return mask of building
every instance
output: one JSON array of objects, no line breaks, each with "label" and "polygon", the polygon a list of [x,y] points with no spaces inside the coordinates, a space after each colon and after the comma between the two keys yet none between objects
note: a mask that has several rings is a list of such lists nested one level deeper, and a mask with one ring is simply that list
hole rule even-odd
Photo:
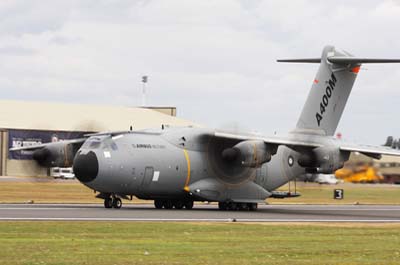
[{"label": "building", "polygon": [[126,107],[70,104],[58,103],[12,101],[0,100],[0,176],[25,176],[48,175],[48,170],[38,166],[35,161],[31,160],[29,154],[25,155],[19,156],[9,152],[9,148],[17,146],[21,144],[35,144],[39,142],[47,142],[80,137],[87,133],[105,131],[119,131],[129,130],[131,126],[136,130],[140,129],[161,127],[162,125],[177,126],[199,126],[192,122],[182,119],[176,117],[176,108],[172,107],[151,107],[147,108],[141,107]]},{"label": "building", "polygon": [[387,183],[400,184],[400,157],[390,156],[383,156],[381,160],[376,160],[375,163],[378,168],[380,172],[385,178],[385,182]]}]

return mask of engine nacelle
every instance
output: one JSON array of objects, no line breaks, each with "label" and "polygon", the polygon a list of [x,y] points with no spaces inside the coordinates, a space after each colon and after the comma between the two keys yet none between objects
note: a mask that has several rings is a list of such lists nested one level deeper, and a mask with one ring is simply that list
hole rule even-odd
[{"label": "engine nacelle", "polygon": [[262,141],[252,140],[249,140],[238,143],[234,147],[223,150],[222,154],[222,158],[227,161],[236,161],[240,166],[247,167],[258,167],[267,162],[271,161],[272,152],[268,148],[268,146]]},{"label": "engine nacelle", "polygon": [[344,164],[349,158],[350,153],[341,151],[336,147],[320,147],[304,153],[298,158],[298,164],[303,167],[305,167],[308,173],[313,173],[332,174],[338,169],[342,168]]},{"label": "engine nacelle", "polygon": [[207,152],[208,169],[210,173],[226,184],[237,184],[245,182],[255,178],[256,174],[256,169],[264,163],[269,161],[271,159],[271,155],[275,154],[277,150],[277,146],[267,145],[262,141],[252,140],[242,141],[234,139],[227,139],[214,137],[209,140]]},{"label": "engine nacelle", "polygon": [[34,151],[32,156],[34,160],[38,162],[38,164],[44,167],[71,167],[72,165],[75,153],[73,149],[73,145],[60,142],[54,142],[56,143],[51,143],[40,149]]}]

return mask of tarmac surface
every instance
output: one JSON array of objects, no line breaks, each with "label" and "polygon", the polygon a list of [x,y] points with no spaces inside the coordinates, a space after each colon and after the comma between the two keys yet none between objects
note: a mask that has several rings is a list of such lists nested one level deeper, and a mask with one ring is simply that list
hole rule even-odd
[{"label": "tarmac surface", "polygon": [[377,222],[400,223],[400,206],[373,205],[259,205],[259,210],[254,212],[246,211],[219,211],[216,205],[198,204],[191,210],[182,209],[178,210],[155,209],[152,204],[133,204],[125,205],[120,209],[105,209],[101,204],[0,204],[0,221],[42,221],[46,220],[53,221],[148,221],[171,222],[175,221],[188,222],[230,222],[234,221],[241,222]]}]

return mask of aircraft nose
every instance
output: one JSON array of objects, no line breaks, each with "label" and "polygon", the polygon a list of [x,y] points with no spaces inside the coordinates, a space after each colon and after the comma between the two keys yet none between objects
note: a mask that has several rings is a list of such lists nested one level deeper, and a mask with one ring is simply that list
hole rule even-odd
[{"label": "aircraft nose", "polygon": [[73,164],[73,169],[74,173],[78,180],[85,183],[85,182],[89,182],[93,180],[97,177],[99,169],[99,165],[98,160],[96,154],[92,151],[90,151],[86,154],[84,154],[78,153],[75,158]]}]

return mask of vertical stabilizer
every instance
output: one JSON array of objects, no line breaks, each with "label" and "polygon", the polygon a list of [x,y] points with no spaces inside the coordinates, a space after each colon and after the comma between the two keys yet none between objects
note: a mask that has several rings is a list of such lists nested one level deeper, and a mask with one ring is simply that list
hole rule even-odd
[{"label": "vertical stabilizer", "polygon": [[321,58],[294,59],[278,60],[278,62],[305,63],[320,63],[320,67],[314,80],[311,89],[296,126],[296,130],[313,130],[322,131],[327,135],[334,135],[336,130],[357,75],[360,69],[361,63],[399,63],[400,59],[377,59],[353,57],[352,55],[344,51],[337,50],[332,46],[326,46],[323,50]]},{"label": "vertical stabilizer", "polygon": [[297,124],[296,128],[301,129],[308,129],[323,130],[326,135],[334,135],[357,75],[361,64],[355,63],[345,65],[333,63],[328,61],[328,57],[350,57],[348,53],[336,51],[333,46],[326,46],[323,51],[320,62],[320,66],[317,73],[306,101]]}]

